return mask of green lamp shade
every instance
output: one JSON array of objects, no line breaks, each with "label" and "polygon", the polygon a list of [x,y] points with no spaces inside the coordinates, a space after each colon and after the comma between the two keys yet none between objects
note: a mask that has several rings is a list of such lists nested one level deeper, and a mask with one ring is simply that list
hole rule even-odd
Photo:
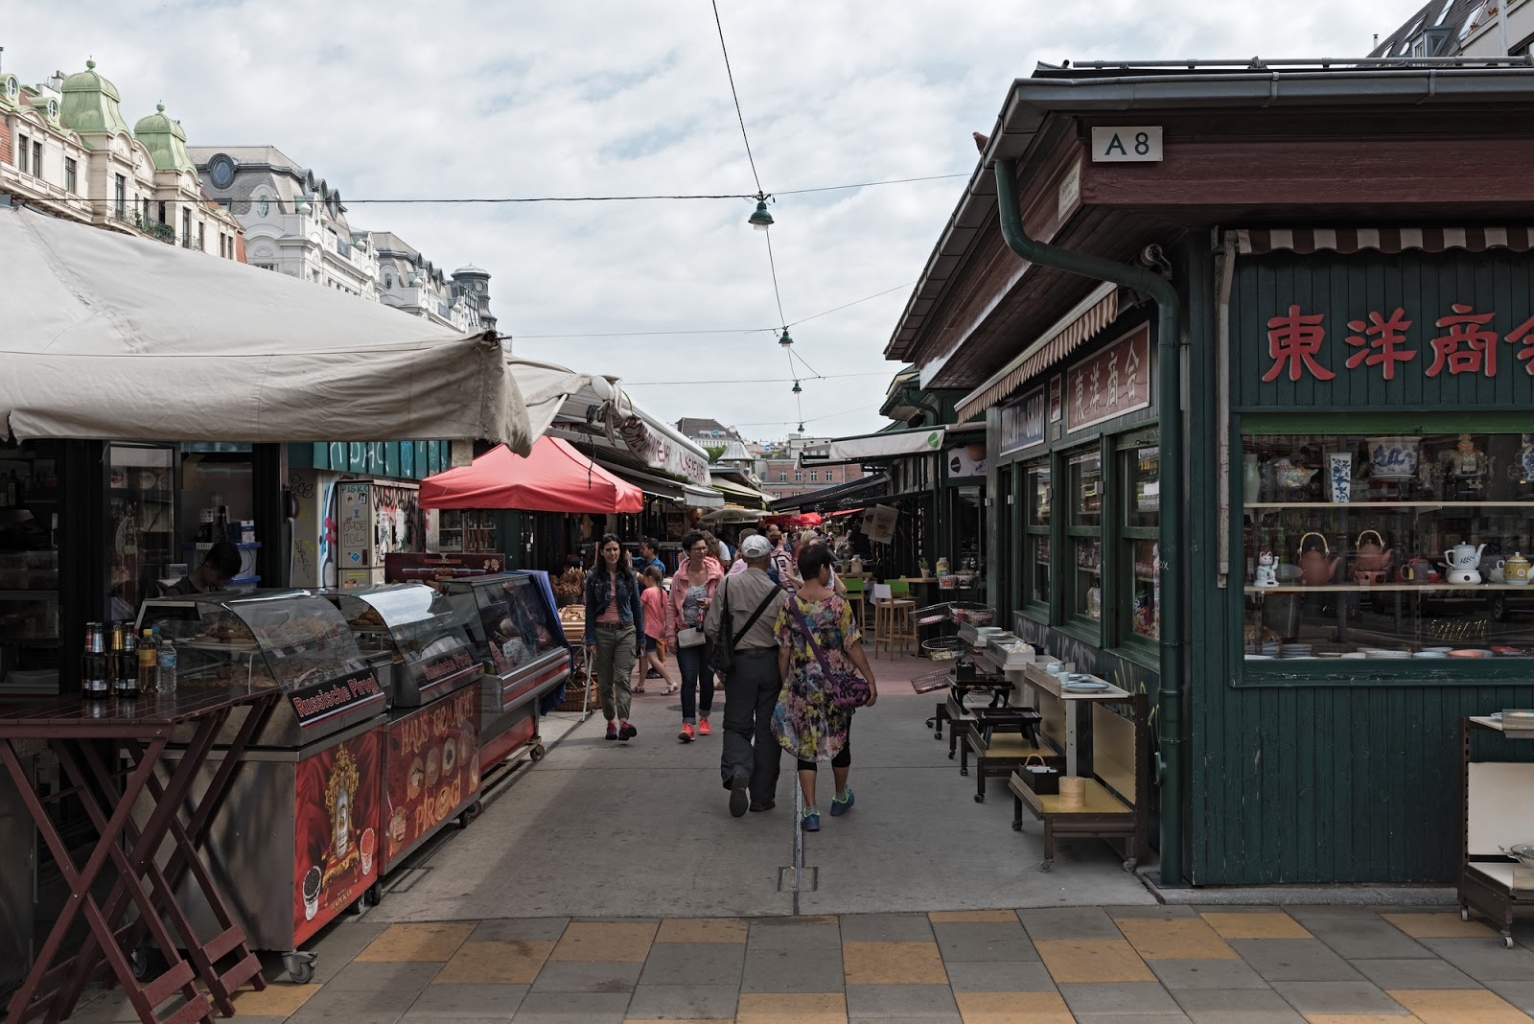
[{"label": "green lamp shade", "polygon": [[768,210],[765,200],[759,200],[755,210],[747,221],[756,229],[765,231],[774,224],[774,219]]},{"label": "green lamp shade", "polygon": [[800,394],[803,390],[799,381],[795,379],[792,390],[792,393],[796,394]]},{"label": "green lamp shade", "polygon": [[781,347],[788,348],[793,344],[793,340],[787,328],[785,326],[779,339],[779,343]]}]

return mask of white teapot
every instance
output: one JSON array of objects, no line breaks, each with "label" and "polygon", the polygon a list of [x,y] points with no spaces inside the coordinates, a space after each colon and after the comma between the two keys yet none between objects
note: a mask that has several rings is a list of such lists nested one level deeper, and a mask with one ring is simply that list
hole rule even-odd
[{"label": "white teapot", "polygon": [[1469,543],[1461,543],[1445,552],[1445,561],[1450,569],[1473,570],[1478,568],[1486,543],[1477,547]]}]

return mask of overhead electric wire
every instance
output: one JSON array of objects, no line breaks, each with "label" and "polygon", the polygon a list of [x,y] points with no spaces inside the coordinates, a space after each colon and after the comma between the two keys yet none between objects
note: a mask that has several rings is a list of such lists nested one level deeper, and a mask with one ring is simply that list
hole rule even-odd
[{"label": "overhead electric wire", "polygon": [[782,306],[781,297],[775,265],[775,260],[771,240],[771,234],[770,229],[762,233],[766,238],[773,289],[780,320],[784,323],[783,329],[786,334],[788,328]]},{"label": "overhead electric wire", "polygon": [[761,184],[755,165],[734,80],[717,5],[717,0],[710,0],[732,95],[753,178],[757,185],[758,195],[749,198],[759,198],[762,194]]},{"label": "overhead electric wire", "polygon": [[[702,380],[687,379],[646,381],[631,381],[620,379],[620,386],[624,388],[647,386],[704,386],[746,384],[790,383],[801,378],[756,378]],[[825,375],[814,378],[822,380],[832,380],[874,376],[887,377],[891,375],[887,370],[853,373]]]},{"label": "overhead electric wire", "polygon": [[971,176],[963,173],[914,177],[881,181],[777,191],[771,194],[778,196],[804,194],[890,184],[943,180]]}]

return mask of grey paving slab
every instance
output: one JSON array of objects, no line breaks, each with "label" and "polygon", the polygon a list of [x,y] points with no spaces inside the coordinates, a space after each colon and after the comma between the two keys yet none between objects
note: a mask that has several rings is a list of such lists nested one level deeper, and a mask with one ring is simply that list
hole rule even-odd
[{"label": "grey paving slab", "polygon": [[738,990],[742,979],[746,946],[738,943],[658,943],[653,945],[640,977],[640,985],[732,986]]},{"label": "grey paving slab", "polygon": [[1534,952],[1520,946],[1508,950],[1503,944],[1501,938],[1484,938],[1423,940],[1423,945],[1440,957],[1479,982],[1534,980]]},{"label": "grey paving slab", "polygon": [[[318,954],[314,967],[313,984],[329,983],[351,960],[388,927],[388,923],[373,920],[370,914],[364,918],[344,916],[323,931],[319,940],[308,945],[309,950]],[[268,975],[271,979],[286,982],[287,976],[279,961],[272,965],[276,969]]]},{"label": "grey paving slab", "polygon": [[1276,982],[1272,987],[1302,1015],[1372,1014],[1403,1015],[1408,1011],[1376,986],[1363,980],[1347,982],[1322,981]]},{"label": "grey paving slab", "polygon": [[738,983],[729,985],[651,985],[643,983],[636,988],[626,1013],[626,1019],[655,1019],[678,1018],[707,1019],[731,1019],[735,1016],[739,993]]},{"label": "grey paving slab", "polygon": [[741,993],[841,992],[845,985],[841,949],[747,949]]},{"label": "grey paving slab", "polygon": [[950,986],[954,992],[1042,992],[1055,990],[1055,984],[1044,965],[1039,961],[1008,962],[968,961],[945,963]]},{"label": "grey paving slab", "polygon": [[747,948],[806,948],[839,949],[841,941],[838,923],[821,924],[800,922],[790,918],[777,919],[760,919],[750,922],[747,943]]},{"label": "grey paving slab", "polygon": [[1268,989],[1268,984],[1250,966],[1240,960],[1188,959],[1161,959],[1145,961],[1165,987],[1174,993],[1183,989]]},{"label": "grey paving slab", "polygon": [[629,993],[637,985],[643,967],[643,963],[610,961],[584,962],[550,961],[543,965],[532,986],[532,992],[564,992]]},{"label": "grey paving slab", "polygon": [[432,980],[441,970],[443,963],[388,962],[354,961],[344,965],[324,987],[324,991],[345,990],[356,990],[370,992],[406,990],[418,991]]},{"label": "grey paving slab", "polygon": [[1340,982],[1360,980],[1361,975],[1319,939],[1236,939],[1228,941],[1249,965],[1269,982],[1288,981],[1333,981]]},{"label": "grey paving slab", "polygon": [[431,984],[426,987],[408,1010],[409,1015],[422,1018],[459,1019],[464,1018],[511,1019],[530,988],[525,985],[478,984]]},{"label": "grey paving slab", "polygon": [[1188,1017],[1180,1012],[1157,1014],[1130,1012],[1132,1013],[1097,1013],[1075,1014],[1076,1024],[1176,1024],[1189,1021]]},{"label": "grey paving slab", "polygon": [[1155,1014],[1180,1014],[1182,1010],[1168,991],[1157,982],[1129,982],[1125,983],[1067,983],[1059,985],[1059,989],[1072,1013],[1078,1016],[1095,1013],[1113,1014],[1128,1013]]},{"label": "grey paving slab", "polygon": [[848,1018],[873,1017],[883,1019],[895,1013],[909,1017],[954,1019],[958,1017],[958,1008],[948,985],[849,985],[845,988]]},{"label": "grey paving slab", "polygon": [[945,962],[985,961],[1002,962],[1035,961],[1039,959],[1038,953],[1021,925],[989,922],[964,922],[960,923],[935,923],[932,927]]},{"label": "grey paving slab", "polygon": [[1435,953],[1374,913],[1360,912],[1355,908],[1338,908],[1352,911],[1346,914],[1331,914],[1311,913],[1304,916],[1292,915],[1317,938],[1345,959],[1431,959]]},{"label": "grey paving slab", "polygon": [[841,938],[843,942],[908,941],[931,941],[933,937],[932,927],[926,913],[892,913],[888,914],[845,914],[840,917]]},{"label": "grey paving slab", "polygon": [[1108,906],[1101,908],[1112,918],[1145,918],[1165,920],[1197,917],[1198,913],[1193,907],[1184,905],[1161,905],[1144,905]]},{"label": "grey paving slab", "polygon": [[1482,987],[1479,983],[1449,963],[1440,960],[1404,959],[1383,959],[1377,960],[1361,959],[1349,961],[1351,965],[1372,982],[1384,990],[1403,989],[1471,989]]},{"label": "grey paving slab", "polygon": [[1195,1024],[1304,1024],[1304,1019],[1281,995],[1269,988],[1249,989],[1185,989],[1174,991],[1173,995],[1184,1011]]},{"label": "grey paving slab", "polygon": [[622,1024],[630,998],[629,993],[586,993],[552,992],[541,993],[534,991],[527,995],[513,1020],[517,1024]]},{"label": "grey paving slab", "polygon": [[1106,912],[1100,907],[1027,909],[1018,913],[1030,937],[1035,941],[1053,939],[1090,939],[1103,938],[1122,939],[1123,935]]},{"label": "grey paving slab", "polygon": [[403,1014],[398,1010],[361,1010],[334,1006],[314,1007],[307,1004],[287,1020],[287,1024],[332,1024],[332,1022],[344,1022],[344,1024],[396,1024]]},{"label": "grey paving slab", "polygon": [[561,937],[569,922],[569,918],[559,917],[555,918],[505,918],[480,921],[468,941],[556,941]]},{"label": "grey paving slab", "polygon": [[1521,980],[1495,980],[1487,982],[1486,987],[1525,1013],[1534,1016],[1534,977]]},{"label": "grey paving slab", "polygon": [[[444,1018],[440,1016],[410,1012],[399,1018],[398,1024],[437,1024],[450,1018],[454,1024],[504,1024],[512,1018],[497,1016],[483,1016]],[[240,1024],[260,1024],[264,1021],[271,1020],[281,1021],[281,1018],[248,1018],[240,1017]]]}]

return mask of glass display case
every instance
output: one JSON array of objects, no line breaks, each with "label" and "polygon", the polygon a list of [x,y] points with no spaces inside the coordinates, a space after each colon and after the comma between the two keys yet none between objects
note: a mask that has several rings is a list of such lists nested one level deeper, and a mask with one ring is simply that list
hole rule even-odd
[{"label": "glass display case", "polygon": [[141,606],[137,629],[157,627],[177,647],[177,688],[245,686],[281,689],[288,696],[254,740],[257,745],[296,746],[340,730],[384,710],[384,694],[340,611],[328,600],[306,591],[283,590],[246,593],[229,592],[149,600]]},{"label": "glass display case", "polygon": [[1240,488],[1243,492],[1244,646],[1248,660],[1349,658],[1418,659],[1527,657],[1534,653],[1534,593],[1529,566],[1534,539],[1534,435],[1464,433],[1408,435],[1249,435],[1243,438]]},{"label": "glass display case", "polygon": [[[418,707],[461,684],[464,679],[479,672],[480,662],[460,622],[458,611],[443,593],[421,584],[403,584],[329,594],[352,629],[361,652],[370,659],[393,706]],[[379,652],[390,655],[386,660],[371,657]]]},{"label": "glass display case", "polygon": [[445,584],[450,600],[478,650],[498,674],[507,675],[556,651],[565,653],[563,630],[532,575],[523,573],[504,573],[496,575]]}]

